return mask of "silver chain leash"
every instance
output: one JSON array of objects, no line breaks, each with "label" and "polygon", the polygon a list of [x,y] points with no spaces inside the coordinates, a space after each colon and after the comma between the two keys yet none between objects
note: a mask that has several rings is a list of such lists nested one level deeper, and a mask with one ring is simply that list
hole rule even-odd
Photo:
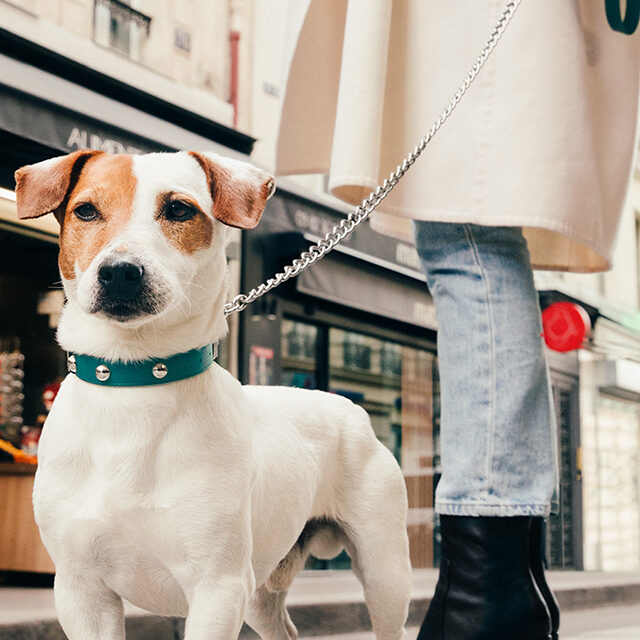
[{"label": "silver chain leash", "polygon": [[450,115],[482,68],[491,53],[497,44],[519,5],[522,0],[511,0],[506,5],[490,36],[465,79],[431,128],[414,149],[394,171],[355,209],[348,213],[346,217],[330,231],[318,243],[311,246],[282,271],[247,293],[235,296],[224,308],[225,316],[244,309],[251,303],[284,282],[298,275],[326,255],[368,218],[371,214],[388,195],[421,154],[426,146]]}]

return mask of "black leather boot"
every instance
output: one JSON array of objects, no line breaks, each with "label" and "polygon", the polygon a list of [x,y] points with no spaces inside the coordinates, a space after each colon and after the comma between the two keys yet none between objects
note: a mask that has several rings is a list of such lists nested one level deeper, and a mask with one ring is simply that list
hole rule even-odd
[{"label": "black leather boot", "polygon": [[532,517],[476,517],[440,515],[442,541],[440,574],[435,594],[424,621],[417,640],[551,640],[551,622],[547,607],[535,583],[529,568],[529,534]]},{"label": "black leather boot", "polygon": [[544,573],[544,540],[545,534],[544,519],[541,517],[533,517],[530,532],[530,569],[537,586],[547,606],[550,616],[552,628],[552,640],[558,640],[558,634],[560,622],[560,612],[557,600],[547,583]]}]

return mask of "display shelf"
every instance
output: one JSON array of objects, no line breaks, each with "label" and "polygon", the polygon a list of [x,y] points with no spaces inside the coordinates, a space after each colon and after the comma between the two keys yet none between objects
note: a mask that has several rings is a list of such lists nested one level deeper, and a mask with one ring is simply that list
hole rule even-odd
[{"label": "display shelf", "polygon": [[[355,382],[382,387],[386,389],[401,389],[401,380],[400,376],[396,376],[384,375],[356,368],[344,367],[331,367],[330,374],[332,379]],[[316,372],[316,362],[312,359],[305,359],[290,357],[282,357],[281,363],[282,369]]]},{"label": "display shelf", "polygon": [[32,475],[36,473],[37,465],[21,463],[4,462],[0,464],[0,475]]},{"label": "display shelf", "polygon": [[39,532],[34,519],[32,501],[35,465],[2,463],[3,471],[0,477],[0,514],[4,514],[0,521],[0,571],[9,571],[47,573],[53,573],[54,567],[40,539]]},{"label": "display shelf", "polygon": [[379,374],[355,368],[337,367],[331,367],[330,372],[331,380],[339,380],[348,381],[377,386],[386,389],[401,389],[401,380],[400,376],[392,376]]}]

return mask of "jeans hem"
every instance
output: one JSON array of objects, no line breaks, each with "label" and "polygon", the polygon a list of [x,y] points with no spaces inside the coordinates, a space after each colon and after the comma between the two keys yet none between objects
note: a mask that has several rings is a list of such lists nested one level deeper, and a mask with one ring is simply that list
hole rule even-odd
[{"label": "jeans hem", "polygon": [[505,517],[524,516],[547,517],[550,513],[550,504],[490,504],[447,502],[436,502],[435,510],[439,514],[445,515],[472,516],[484,516]]}]

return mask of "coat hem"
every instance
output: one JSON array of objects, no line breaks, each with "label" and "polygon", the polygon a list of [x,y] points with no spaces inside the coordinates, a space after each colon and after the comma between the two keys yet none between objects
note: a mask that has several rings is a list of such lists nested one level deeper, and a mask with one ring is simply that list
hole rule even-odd
[{"label": "coat hem", "polygon": [[330,178],[329,185],[331,191],[338,188],[348,187],[352,188],[369,189],[373,192],[380,184],[374,179],[364,176],[352,175],[354,176],[341,176],[338,178]]},{"label": "coat hem", "polygon": [[292,168],[288,168],[276,167],[274,171],[274,177],[283,177],[297,175],[310,175],[319,174],[324,175],[328,173],[328,167],[323,167],[319,168],[317,167],[313,167],[309,168],[296,166],[298,167]]},{"label": "coat hem", "polygon": [[[476,216],[466,213],[436,210],[422,211],[393,207],[385,207],[381,214],[394,217],[400,220],[416,220],[463,224],[475,224],[485,226],[508,226],[547,231],[561,236],[579,244],[599,258],[599,262],[595,264],[561,264],[553,262],[545,262],[533,255],[531,263],[533,269],[562,271],[582,273],[594,273],[609,270],[612,266],[609,255],[610,251],[603,245],[599,245],[570,226],[562,223],[540,218],[532,218],[517,216],[504,216],[499,219],[488,219],[482,216]],[[407,234],[398,234],[391,220],[373,222],[379,232],[408,240]]]}]

